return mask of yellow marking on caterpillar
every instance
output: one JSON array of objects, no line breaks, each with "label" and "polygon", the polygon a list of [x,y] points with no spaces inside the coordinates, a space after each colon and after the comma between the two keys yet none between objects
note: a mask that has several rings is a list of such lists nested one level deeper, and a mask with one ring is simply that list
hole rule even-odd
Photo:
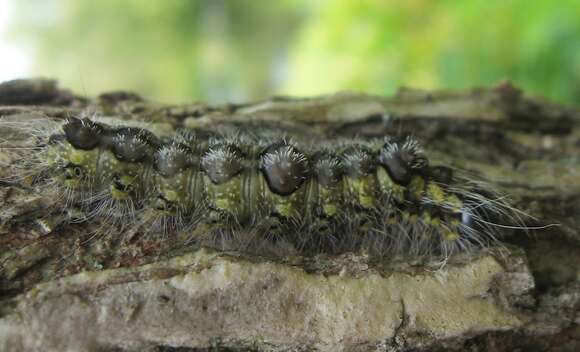
[{"label": "yellow marking on caterpillar", "polygon": [[381,167],[379,167],[376,173],[380,192],[383,194],[388,195],[394,199],[400,202],[404,201],[406,188],[392,181],[392,180],[386,171]]},{"label": "yellow marking on caterpillar", "polygon": [[421,176],[414,176],[408,186],[409,193],[411,197],[414,200],[420,200],[425,190],[425,181],[423,177]]},{"label": "yellow marking on caterpillar", "polygon": [[460,213],[463,207],[463,203],[457,196],[453,195],[449,195],[446,200],[447,205],[450,207],[452,212],[456,213]]},{"label": "yellow marking on caterpillar", "polygon": [[171,202],[174,202],[178,200],[179,198],[177,191],[169,190],[163,193],[165,194],[163,195],[165,199]]},{"label": "yellow marking on caterpillar", "polygon": [[344,192],[344,184],[341,180],[338,184],[332,187],[318,186],[318,200],[322,207],[324,214],[331,217],[337,215],[340,209],[338,205],[343,203],[342,196]]},{"label": "yellow marking on caterpillar", "polygon": [[232,215],[237,216],[242,214],[244,206],[242,197],[242,177],[238,176],[233,178],[222,184],[214,184],[208,176],[204,175],[204,181],[209,198],[213,201],[214,206],[218,209],[226,212]]},{"label": "yellow marking on caterpillar", "polygon": [[375,191],[376,187],[376,180],[375,175],[370,174],[356,179],[349,178],[347,177],[345,178],[349,192],[353,196],[357,199],[357,203],[364,208],[373,208],[376,203]]},{"label": "yellow marking on caterpillar", "polygon": [[437,184],[429,183],[427,187],[427,191],[426,193],[427,197],[431,199],[434,203],[440,204],[444,203],[446,199],[445,194],[445,192],[442,187],[438,186]]},{"label": "yellow marking on caterpillar", "polygon": [[136,188],[134,182],[138,183],[139,180],[135,177],[127,175],[120,176],[119,182],[129,188],[126,190],[119,190],[113,183],[110,187],[111,196],[115,199],[120,200],[125,199],[129,199],[133,197],[132,193]]},{"label": "yellow marking on caterpillar", "polygon": [[457,240],[460,236],[459,231],[457,230],[460,224],[460,221],[456,219],[452,219],[446,227],[442,228],[442,235],[444,239],[448,241],[452,241]]},{"label": "yellow marking on caterpillar", "polygon": [[309,187],[308,182],[305,182],[301,187],[291,194],[287,196],[283,196],[270,192],[268,196],[269,201],[274,211],[280,215],[284,217],[289,218],[300,216],[306,208],[305,203],[306,201],[307,191]]}]

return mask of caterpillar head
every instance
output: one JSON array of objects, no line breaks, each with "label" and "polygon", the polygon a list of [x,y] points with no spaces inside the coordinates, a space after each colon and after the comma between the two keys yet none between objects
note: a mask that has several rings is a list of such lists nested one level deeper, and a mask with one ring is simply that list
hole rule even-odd
[{"label": "caterpillar head", "polygon": [[405,186],[409,184],[415,175],[422,173],[428,166],[428,160],[424,155],[417,141],[409,137],[403,142],[399,142],[387,140],[381,149],[378,158],[379,162],[385,169],[393,181],[398,184]]},{"label": "caterpillar head", "polygon": [[170,216],[175,215],[179,212],[185,214],[192,212],[196,205],[193,200],[196,198],[194,193],[196,189],[189,186],[195,182],[192,182],[199,163],[193,155],[190,148],[183,144],[175,142],[162,146],[155,155],[154,162],[156,198],[153,201],[153,209],[163,215]]},{"label": "caterpillar head", "polygon": [[95,186],[93,183],[97,178],[97,163],[101,138],[104,131],[103,127],[87,119],[69,118],[62,128],[62,133],[52,135],[49,139],[47,147],[47,161],[53,172],[53,178],[66,188],[76,191],[88,190]]},{"label": "caterpillar head", "polygon": [[287,196],[295,192],[308,178],[310,174],[310,168],[308,160],[305,155],[292,145],[282,142],[271,145],[262,155],[260,161],[260,170],[264,176],[270,190],[274,193],[283,196]]},{"label": "caterpillar head", "polygon": [[426,179],[425,174],[428,169],[428,160],[423,154],[418,142],[408,136],[404,141],[396,141],[388,138],[378,152],[377,162],[380,166],[377,171],[377,176],[379,180],[379,186],[387,197],[389,201],[401,204],[409,201],[418,202],[421,198],[426,186]]},{"label": "caterpillar head", "polygon": [[62,128],[66,137],[67,142],[71,144],[76,150],[92,150],[98,147],[104,132],[104,127],[86,118],[82,119],[74,118],[68,118],[66,124],[64,124]]},{"label": "caterpillar head", "polygon": [[314,164],[313,168],[317,181],[321,187],[330,188],[337,186],[341,181],[345,171],[344,166],[341,160],[338,156],[327,153],[321,153],[314,156]]},{"label": "caterpillar head", "polygon": [[235,146],[231,144],[220,144],[212,146],[202,157],[201,162],[202,169],[211,181],[215,184],[222,184],[237,176],[244,168],[243,162],[244,158],[243,152]]},{"label": "caterpillar head", "polygon": [[319,185],[319,205],[324,215],[329,216],[334,216],[340,213],[340,204],[342,203],[341,188],[345,170],[341,160],[338,156],[325,152],[315,155],[314,159],[313,172]]},{"label": "caterpillar head", "polygon": [[153,158],[158,147],[158,143],[156,137],[148,131],[137,128],[130,128],[127,127],[105,133],[102,138],[103,154],[100,159],[100,176],[103,181],[107,183],[111,197],[116,200],[136,199],[146,192],[145,191],[148,185],[148,181],[143,179],[144,174]]},{"label": "caterpillar head", "polygon": [[377,170],[376,157],[375,152],[369,147],[361,145],[354,145],[346,149],[341,155],[341,159],[345,172],[345,179],[349,194],[352,198],[353,204],[357,204],[365,208],[370,209],[376,206],[378,193],[376,187],[375,171]]},{"label": "caterpillar head", "polygon": [[353,179],[359,179],[367,175],[374,173],[376,169],[376,162],[375,153],[369,148],[362,146],[354,146],[346,149],[342,155],[342,163],[344,166],[346,175]]}]

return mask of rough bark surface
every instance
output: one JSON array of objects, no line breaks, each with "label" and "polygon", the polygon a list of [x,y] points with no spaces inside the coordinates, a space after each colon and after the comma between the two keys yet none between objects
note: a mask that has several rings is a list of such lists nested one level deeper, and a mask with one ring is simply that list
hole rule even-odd
[{"label": "rough bark surface", "polygon": [[[538,219],[529,225],[559,224],[526,234],[514,233],[504,248],[452,257],[443,268],[423,262],[380,262],[356,253],[333,256],[267,258],[154,242],[135,234],[113,233],[88,241],[89,228],[81,224],[51,227],[59,222],[51,207],[51,200],[4,181],[0,186],[0,351],[200,351],[204,350],[333,351],[465,350],[478,351],[511,351],[517,349],[536,351],[580,351],[580,112],[528,96],[508,83],[487,89],[458,92],[424,91],[403,89],[391,98],[349,92],[305,99],[278,97],[259,102],[213,106],[205,103],[171,106],[149,102],[130,92],[105,93],[93,100],[78,97],[47,80],[21,80],[0,84],[0,134],[5,144],[19,138],[5,131],[3,122],[38,118],[62,118],[87,112],[148,121],[157,128],[200,127],[225,123],[252,126],[275,125],[312,138],[354,137],[368,138],[391,134],[413,134],[423,142],[431,160],[472,171],[509,195],[517,207]],[[1,163],[10,163],[7,154],[0,151]]]}]

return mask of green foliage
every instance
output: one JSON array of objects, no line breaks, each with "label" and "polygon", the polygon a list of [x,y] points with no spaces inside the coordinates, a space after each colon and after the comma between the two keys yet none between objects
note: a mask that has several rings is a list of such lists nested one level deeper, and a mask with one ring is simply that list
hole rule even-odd
[{"label": "green foliage", "polygon": [[361,0],[357,1],[323,1],[313,9],[293,50],[292,70],[295,74],[289,84],[289,90],[308,94],[339,89],[359,89],[383,94],[392,92],[401,85],[429,88],[468,88],[473,86],[494,84],[504,79],[509,79],[532,93],[544,95],[557,100],[575,103],[580,97],[580,2],[576,0],[553,1],[507,0],[434,1],[424,0],[399,1],[393,0]]},{"label": "green foliage", "polygon": [[160,100],[185,101],[204,99],[219,101],[258,98],[276,93],[307,95],[351,89],[388,95],[401,85],[428,88],[446,88],[459,89],[494,84],[503,79],[509,79],[531,92],[564,102],[577,103],[580,94],[580,0],[487,0],[456,1],[452,0],[320,0],[316,1],[188,0],[145,1],[141,0],[60,1],[30,0],[18,3],[13,32],[34,48],[37,74],[56,76],[66,86],[86,89],[88,94],[110,89],[131,89]]}]

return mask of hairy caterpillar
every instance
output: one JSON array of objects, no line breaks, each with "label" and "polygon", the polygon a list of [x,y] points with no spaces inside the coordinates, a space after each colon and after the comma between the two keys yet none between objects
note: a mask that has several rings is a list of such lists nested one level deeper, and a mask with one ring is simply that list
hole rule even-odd
[{"label": "hairy caterpillar", "polygon": [[144,232],[166,236],[183,233],[201,244],[222,245],[244,250],[253,250],[258,243],[283,243],[304,254],[361,250],[387,257],[448,256],[454,252],[487,247],[495,242],[509,224],[518,220],[518,212],[492,191],[459,175],[447,166],[431,166],[419,143],[410,136],[399,140],[387,136],[383,139],[366,141],[352,140],[324,141],[321,145],[311,142],[297,142],[271,133],[183,131],[164,136],[151,132],[146,128],[106,123],[87,118],[69,118],[64,122],[50,121],[39,126],[33,123],[19,126],[22,130],[36,137],[36,142],[23,162],[15,165],[19,177],[34,176],[35,187],[54,191],[64,209],[77,208],[83,221],[100,221],[113,226],[138,227]]}]

